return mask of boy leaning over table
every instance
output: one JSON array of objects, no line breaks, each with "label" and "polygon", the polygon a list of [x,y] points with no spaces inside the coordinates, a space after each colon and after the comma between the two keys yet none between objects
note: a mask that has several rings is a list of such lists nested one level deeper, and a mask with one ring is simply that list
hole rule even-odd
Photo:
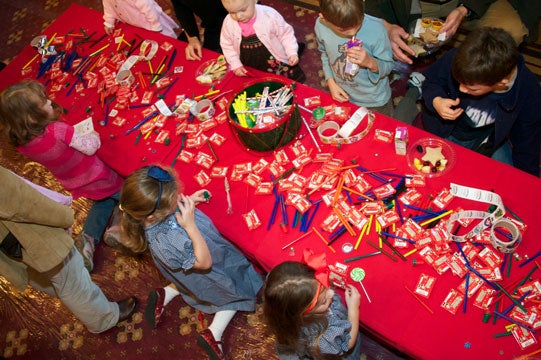
[{"label": "boy leaning over table", "polygon": [[538,80],[532,72],[526,68],[524,58],[519,54],[513,39],[505,30],[494,28],[481,28],[470,33],[458,49],[452,49],[439,59],[424,72],[426,78],[422,86],[422,96],[424,100],[423,119],[425,126],[428,131],[458,144],[539,177],[541,122],[541,88]]}]

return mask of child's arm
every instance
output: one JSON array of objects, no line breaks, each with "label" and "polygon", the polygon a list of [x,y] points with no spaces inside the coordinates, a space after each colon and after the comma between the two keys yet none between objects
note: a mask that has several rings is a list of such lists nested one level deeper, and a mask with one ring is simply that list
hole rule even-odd
[{"label": "child's arm", "polygon": [[351,338],[348,343],[349,349],[353,348],[355,346],[358,335],[359,329],[359,312],[360,298],[360,294],[357,288],[352,285],[348,285],[345,294],[345,300],[347,305],[348,313],[348,319],[352,325],[350,333]]},{"label": "child's arm", "polygon": [[116,16],[116,12],[113,5],[110,0],[103,0],[104,16],[103,15],[104,23],[104,27],[105,31],[109,36],[113,31],[115,26]]},{"label": "child's arm", "polygon": [[161,32],[162,30],[162,26],[159,19],[157,12],[153,9],[152,5],[154,2],[154,0],[134,0],[134,6],[139,10],[141,18],[145,18],[150,26],[152,31]]},{"label": "child's arm", "polygon": [[205,189],[201,189],[190,195],[190,198],[194,201],[195,205],[197,205],[204,202],[209,202],[210,198],[211,198],[211,194],[209,191]]},{"label": "child's arm", "polygon": [[84,135],[80,135],[75,132],[70,142],[69,146],[79,151],[88,156],[94,155],[96,151],[100,148],[101,144],[100,138],[98,133],[94,132],[89,133]]},{"label": "child's arm", "polygon": [[209,269],[212,265],[212,258],[207,245],[195,222],[195,202],[190,198],[180,193],[179,197],[178,206],[179,211],[175,212],[175,216],[178,223],[184,229],[191,240],[196,260],[193,269],[200,270],[204,270]]},{"label": "child's arm", "polygon": [[243,66],[242,62],[240,60],[240,49],[236,48],[234,42],[235,34],[234,32],[236,27],[238,27],[235,21],[231,19],[228,14],[224,19],[220,35],[220,45],[225,58],[230,67],[236,75],[243,75],[235,71]]}]

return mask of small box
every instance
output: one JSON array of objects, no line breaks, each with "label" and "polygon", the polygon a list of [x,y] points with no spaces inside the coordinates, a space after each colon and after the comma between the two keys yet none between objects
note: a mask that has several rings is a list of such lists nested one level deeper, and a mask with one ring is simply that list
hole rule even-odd
[{"label": "small box", "polygon": [[395,140],[395,150],[396,154],[401,155],[406,155],[407,151],[408,135],[408,131],[407,127],[404,127],[400,126],[396,128],[394,142]]}]

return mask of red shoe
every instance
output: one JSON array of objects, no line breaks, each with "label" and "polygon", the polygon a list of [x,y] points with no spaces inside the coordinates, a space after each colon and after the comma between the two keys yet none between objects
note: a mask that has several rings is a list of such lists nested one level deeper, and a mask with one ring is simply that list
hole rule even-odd
[{"label": "red shoe", "polygon": [[197,337],[197,341],[199,345],[206,351],[209,356],[211,360],[226,360],[225,356],[223,352],[218,345],[222,345],[222,343],[216,341],[211,331],[208,328],[198,333]]},{"label": "red shoe", "polygon": [[144,314],[146,320],[152,328],[156,328],[156,327],[159,322],[164,310],[165,290],[162,288],[156,288],[155,290],[150,292]]}]

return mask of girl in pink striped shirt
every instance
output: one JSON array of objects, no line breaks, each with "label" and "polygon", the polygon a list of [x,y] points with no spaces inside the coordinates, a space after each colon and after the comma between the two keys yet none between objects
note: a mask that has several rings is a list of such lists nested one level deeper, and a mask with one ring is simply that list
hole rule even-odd
[{"label": "girl in pink striped shirt", "polygon": [[96,132],[85,134],[78,134],[72,126],[60,120],[61,106],[48,99],[45,88],[41,83],[31,80],[21,82],[5,89],[0,96],[0,122],[9,142],[17,148],[19,152],[46,167],[59,181],[66,190],[70,191],[74,198],[85,197],[94,201],[83,226],[83,230],[75,240],[75,244],[85,259],[85,267],[92,272],[94,247],[102,237],[115,207],[118,203],[119,195],[123,180],[115,171],[110,168],[95,154],[101,144],[99,136]]}]

